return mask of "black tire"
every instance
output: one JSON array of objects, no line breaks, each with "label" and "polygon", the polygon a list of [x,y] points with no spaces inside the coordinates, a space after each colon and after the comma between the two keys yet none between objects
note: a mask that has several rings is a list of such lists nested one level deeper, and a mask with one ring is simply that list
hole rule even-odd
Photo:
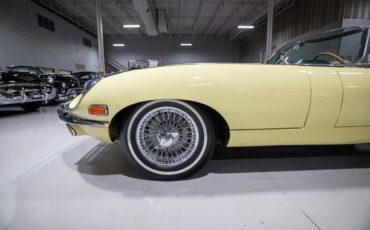
[{"label": "black tire", "polygon": [[[172,180],[185,178],[195,173],[212,157],[215,146],[215,132],[213,123],[207,114],[196,106],[182,101],[174,100],[161,100],[149,102],[138,107],[131,113],[128,119],[124,121],[124,124],[120,134],[120,141],[122,150],[131,164],[137,171],[145,176],[155,179],[164,180]],[[151,125],[143,126],[143,122],[147,120],[148,117],[158,124],[157,129],[151,129]],[[156,119],[166,111],[169,119],[158,123]],[[151,150],[145,143],[144,138],[151,138]],[[147,154],[145,154],[143,148],[146,148]],[[157,111],[165,111],[161,113]],[[136,138],[141,134],[140,138]],[[150,159],[154,156],[154,160]],[[170,119],[172,114],[172,120]],[[152,132],[150,136],[149,132]],[[179,155],[177,151],[180,151]]]},{"label": "black tire", "polygon": [[20,105],[25,111],[30,112],[35,111],[40,108],[42,103],[40,102],[31,102],[29,103],[22,104]]}]

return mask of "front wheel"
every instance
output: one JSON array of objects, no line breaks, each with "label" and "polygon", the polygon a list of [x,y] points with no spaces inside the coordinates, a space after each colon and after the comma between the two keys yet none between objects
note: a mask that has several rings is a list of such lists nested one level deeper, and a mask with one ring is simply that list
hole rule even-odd
[{"label": "front wheel", "polygon": [[215,135],[213,123],[207,114],[194,105],[185,102],[174,100],[164,101],[160,100],[147,103],[134,110],[125,124],[121,132],[120,140],[123,151],[132,165],[141,173],[155,179],[180,179],[195,173],[206,161],[210,159],[213,153],[215,144]]},{"label": "front wheel", "polygon": [[22,104],[20,105],[25,111],[30,112],[35,111],[41,107],[41,102],[32,102],[28,103]]}]

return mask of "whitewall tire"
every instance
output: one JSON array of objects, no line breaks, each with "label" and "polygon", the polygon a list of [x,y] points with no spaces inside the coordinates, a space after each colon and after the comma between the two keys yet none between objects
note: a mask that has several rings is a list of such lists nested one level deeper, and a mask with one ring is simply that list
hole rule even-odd
[{"label": "whitewall tire", "polygon": [[215,143],[215,133],[212,121],[206,113],[193,104],[177,100],[159,100],[149,102],[142,105],[135,109],[124,124],[121,131],[120,140],[123,151],[132,165],[141,173],[155,179],[180,179],[195,173],[213,154]]}]

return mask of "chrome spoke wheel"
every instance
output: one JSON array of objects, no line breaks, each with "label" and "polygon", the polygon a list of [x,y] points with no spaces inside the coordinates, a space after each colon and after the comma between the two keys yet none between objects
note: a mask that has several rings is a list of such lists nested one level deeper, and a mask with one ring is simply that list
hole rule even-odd
[{"label": "chrome spoke wheel", "polygon": [[158,100],[144,103],[133,110],[128,118],[123,118],[124,124],[121,131],[120,136],[121,147],[128,160],[137,171],[149,177],[157,179],[179,179],[197,172],[212,156],[215,144],[215,132],[212,120],[208,116],[204,111],[195,105],[183,101],[175,100]]},{"label": "chrome spoke wheel", "polygon": [[143,157],[144,157],[149,161],[161,167],[173,167],[185,162],[193,156],[199,144],[199,133],[197,125],[191,116],[183,110],[170,106],[162,106],[149,111],[140,119],[135,132],[137,146]]}]

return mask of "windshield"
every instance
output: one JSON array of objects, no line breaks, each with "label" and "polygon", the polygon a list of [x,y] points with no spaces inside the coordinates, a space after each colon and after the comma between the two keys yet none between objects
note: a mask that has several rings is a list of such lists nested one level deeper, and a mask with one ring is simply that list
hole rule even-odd
[{"label": "windshield", "polygon": [[42,71],[39,69],[35,67],[25,66],[11,66],[13,67],[9,67],[10,72],[11,71],[18,72],[28,72],[38,74],[42,74]]},{"label": "windshield", "polygon": [[298,41],[291,43],[277,51],[266,63],[269,64],[301,64],[324,65],[348,65],[358,63],[362,58],[367,37],[367,30],[364,28],[349,28],[345,29],[339,29],[323,33],[318,36],[309,39]]}]

